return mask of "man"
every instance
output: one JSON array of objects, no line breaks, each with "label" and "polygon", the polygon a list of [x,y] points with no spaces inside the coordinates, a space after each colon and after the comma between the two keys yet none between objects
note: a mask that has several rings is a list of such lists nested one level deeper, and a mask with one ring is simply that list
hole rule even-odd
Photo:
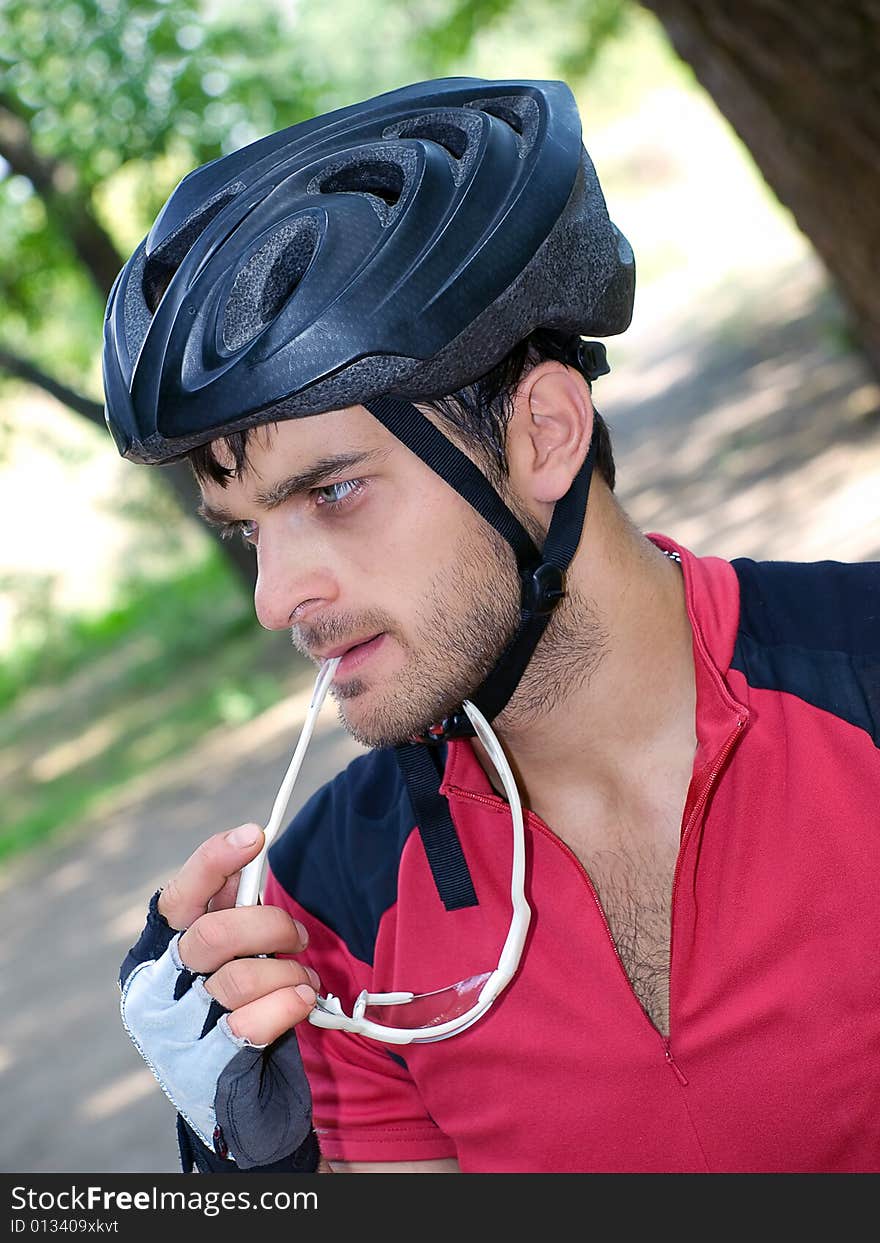
[{"label": "man", "polygon": [[880,911],[877,874],[880,713],[880,566],[761,564],[696,557],[667,536],[640,534],[615,500],[611,446],[590,394],[605,352],[581,338],[623,332],[632,311],[633,254],[610,220],[564,84],[449,80],[418,84],[302,124],[197,171],[178,188],[111,295],[104,349],[108,420],[121,452],[142,463],[189,456],[203,493],[203,513],[257,550],[256,615],[325,667],[344,727],[371,749],[310,800],[272,849],[263,905],[234,906],[243,867],[260,855],[264,835],[255,824],[211,837],[153,900],[146,929],[122,967],[123,1021],[177,1109],[184,1169],[298,1171],[320,1169],[444,1171],[857,1171],[880,1168],[880,969],[873,949]]}]

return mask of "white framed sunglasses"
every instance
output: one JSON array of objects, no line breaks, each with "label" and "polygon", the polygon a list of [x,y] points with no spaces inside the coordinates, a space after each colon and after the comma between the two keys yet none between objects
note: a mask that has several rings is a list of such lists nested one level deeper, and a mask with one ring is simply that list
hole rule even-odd
[{"label": "white framed sunglasses", "polygon": [[[525,896],[525,837],[522,808],[515,780],[500,743],[483,715],[469,700],[462,704],[500,779],[510,807],[513,832],[513,850],[511,876],[511,922],[496,966],[444,988],[421,994],[404,991],[380,993],[360,992],[347,1015],[339,998],[333,995],[319,996],[308,1020],[316,1026],[350,1032],[389,1044],[429,1043],[458,1035],[482,1017],[512,980],[521,958],[532,913]],[[260,854],[242,870],[236,906],[256,905],[261,901],[267,852],[283,821],[314,727],[339,662],[338,658],[324,662],[317,678],[304,724],[265,830],[265,842]]]}]

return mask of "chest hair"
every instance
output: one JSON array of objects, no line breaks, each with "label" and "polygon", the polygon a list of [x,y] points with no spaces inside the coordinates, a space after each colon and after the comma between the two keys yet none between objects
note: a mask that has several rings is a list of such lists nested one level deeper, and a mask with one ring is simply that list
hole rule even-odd
[{"label": "chest hair", "polygon": [[672,886],[677,854],[676,846],[668,841],[647,845],[624,841],[581,858],[600,900],[617,952],[636,997],[653,1025],[666,1037],[669,1029],[669,981]]}]

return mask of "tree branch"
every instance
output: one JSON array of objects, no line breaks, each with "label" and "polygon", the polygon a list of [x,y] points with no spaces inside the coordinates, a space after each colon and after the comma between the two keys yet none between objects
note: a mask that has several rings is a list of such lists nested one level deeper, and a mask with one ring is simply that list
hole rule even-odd
[{"label": "tree branch", "polygon": [[26,178],[45,203],[49,215],[57,220],[102,296],[106,299],[123,261],[112,240],[95,216],[72,165],[43,156],[34,149],[27,120],[20,116],[9,98],[0,93],[0,154],[14,172]]},{"label": "tree branch", "polygon": [[0,370],[44,390],[61,403],[93,422],[104,428],[105,424],[103,405],[74,390],[43,371],[35,364],[0,345]]},{"label": "tree branch", "polygon": [[[31,361],[0,345],[0,371],[38,387],[69,408],[97,425],[106,433],[106,425],[103,406],[52,377]],[[192,474],[186,463],[177,461],[159,467],[162,476],[175,495],[183,513],[190,521],[194,521],[194,511],[200,499],[200,493]],[[241,541],[221,541],[215,532],[210,533],[215,537],[223,555],[247,590],[253,590],[255,573],[255,560]]]}]

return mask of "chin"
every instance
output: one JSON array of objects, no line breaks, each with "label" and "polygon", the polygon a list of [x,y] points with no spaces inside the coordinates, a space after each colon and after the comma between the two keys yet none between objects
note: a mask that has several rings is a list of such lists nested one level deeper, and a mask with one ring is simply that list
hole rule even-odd
[{"label": "chin", "polygon": [[359,744],[369,749],[377,749],[399,745],[410,741],[410,734],[394,728],[388,722],[384,722],[381,726],[370,720],[352,720],[350,716],[340,710],[339,716],[341,724],[348,734]]},{"label": "chin", "polygon": [[341,725],[356,742],[370,749],[394,746],[410,742],[413,735],[423,733],[429,725],[443,717],[451,709],[438,708],[435,714],[426,716],[425,712],[411,702],[396,706],[390,696],[381,700],[378,709],[370,706],[370,699],[382,693],[380,688],[370,692],[364,687],[355,693],[352,683],[347,685],[345,695],[337,698],[337,711]]}]

